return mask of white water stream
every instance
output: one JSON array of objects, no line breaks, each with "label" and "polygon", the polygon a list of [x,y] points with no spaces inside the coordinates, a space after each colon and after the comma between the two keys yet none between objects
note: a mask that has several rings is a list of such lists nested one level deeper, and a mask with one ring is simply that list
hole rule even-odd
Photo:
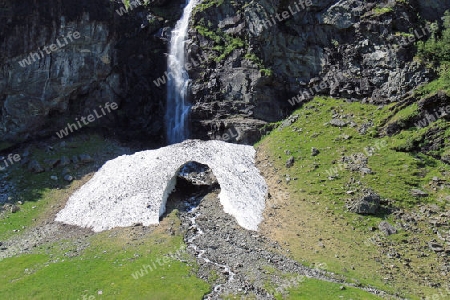
[{"label": "white water stream", "polygon": [[[191,206],[188,211],[190,223],[190,229],[197,233],[186,241],[189,249],[190,247],[195,251],[197,258],[201,259],[208,264],[212,264],[216,266],[220,269],[223,269],[224,274],[228,274],[228,278],[227,282],[233,281],[235,275],[236,274],[232,272],[230,267],[226,265],[220,264],[210,260],[209,258],[203,256],[206,252],[205,250],[201,249],[194,243],[196,239],[205,233],[202,230],[195,221],[201,214],[197,210],[199,206]],[[207,300],[212,299],[213,295],[219,292],[223,284],[218,284],[213,287],[211,294],[205,295],[203,299]]]},{"label": "white water stream", "polygon": [[167,73],[172,75],[168,76],[167,93],[167,98],[165,120],[167,139],[168,144],[172,144],[181,142],[189,137],[188,119],[189,115],[190,105],[188,97],[188,87],[190,82],[188,74],[185,68],[185,45],[190,17],[195,6],[199,0],[187,0],[187,4],[184,9],[182,17],[177,23],[171,34],[170,49],[167,64],[168,68]]}]

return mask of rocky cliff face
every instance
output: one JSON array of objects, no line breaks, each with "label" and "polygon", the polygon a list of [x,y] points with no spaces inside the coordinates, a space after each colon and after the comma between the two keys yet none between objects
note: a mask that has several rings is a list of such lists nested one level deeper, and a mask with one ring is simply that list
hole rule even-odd
[{"label": "rocky cliff face", "polygon": [[[414,41],[431,35],[427,22],[437,20],[450,5],[449,1],[401,1],[315,0],[299,2],[264,0],[255,2],[247,0],[225,1],[205,0],[199,4],[193,17],[187,50],[192,63],[190,73],[192,80],[192,131],[195,138],[214,138],[231,130],[238,133],[237,142],[252,143],[259,138],[266,123],[280,120],[295,108],[302,100],[297,97],[298,93],[324,94],[375,103],[385,103],[401,99],[417,85],[435,77],[424,66],[414,61]],[[153,83],[159,78],[163,78],[166,68],[167,32],[180,16],[182,0],[152,2],[147,6],[137,4],[121,16],[116,11],[122,4],[106,0],[63,2],[56,0],[17,2],[5,0],[0,8],[0,107],[0,140],[17,142],[36,137],[52,135],[80,117],[87,115],[107,102],[118,102],[119,110],[89,124],[90,127],[107,128],[130,139],[143,138],[161,144],[164,140],[163,119],[165,107],[165,85]],[[82,36],[49,53],[39,56],[39,51],[76,31]],[[20,66],[27,57],[31,63]]]},{"label": "rocky cliff face", "polygon": [[[152,138],[157,142],[162,140],[162,117],[164,113],[164,89],[153,88],[152,80],[164,73],[165,67],[164,53],[166,48],[165,40],[155,37],[155,33],[162,27],[165,19],[150,13],[142,6],[134,8],[121,16],[116,12],[122,5],[106,0],[64,2],[53,0],[47,1],[27,1],[23,4],[8,0],[0,10],[0,64],[2,68],[0,74],[0,140],[18,142],[32,138],[52,135],[83,116],[87,116],[106,103],[116,102],[119,106],[117,112],[104,115],[88,125],[81,123],[85,127],[105,127],[113,129],[115,133],[124,133],[131,138]],[[80,32],[80,38],[71,40],[67,37],[75,32]],[[171,8],[179,12],[179,4],[174,4]],[[173,18],[179,17],[174,13]],[[50,48],[53,43],[56,47]]]},{"label": "rocky cliff face", "polygon": [[[322,94],[347,98],[353,101],[361,101],[380,104],[399,100],[420,83],[433,79],[435,75],[427,71],[424,66],[414,61],[415,49],[414,42],[431,36],[432,28],[426,26],[427,22],[437,20],[450,5],[447,1],[361,1],[355,0],[333,1],[302,1],[296,2],[263,0],[226,2],[200,10],[194,17],[194,25],[198,30],[192,32],[193,43],[190,49],[194,52],[200,48],[213,58],[191,72],[194,79],[192,90],[196,103],[193,110],[193,125],[196,135],[204,138],[207,131],[211,135],[221,134],[230,126],[251,134],[243,135],[243,139],[249,142],[259,139],[258,130],[264,122],[273,122],[281,119],[303,100],[298,97],[308,91],[310,95]],[[223,40],[226,42],[240,40],[244,43],[224,58],[218,50]],[[249,107],[252,112],[246,115]]]}]

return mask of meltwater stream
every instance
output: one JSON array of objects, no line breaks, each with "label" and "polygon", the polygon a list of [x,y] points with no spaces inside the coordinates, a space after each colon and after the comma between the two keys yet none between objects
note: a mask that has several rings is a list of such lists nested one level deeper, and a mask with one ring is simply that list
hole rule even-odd
[{"label": "meltwater stream", "polygon": [[170,49],[167,62],[168,70],[167,74],[169,74],[167,88],[167,104],[165,118],[167,141],[170,144],[181,142],[188,138],[189,131],[187,122],[189,114],[190,106],[189,102],[187,98],[188,94],[189,77],[185,67],[185,45],[190,17],[193,9],[199,0],[187,0],[187,4],[184,9],[182,17],[177,23],[171,34]]}]

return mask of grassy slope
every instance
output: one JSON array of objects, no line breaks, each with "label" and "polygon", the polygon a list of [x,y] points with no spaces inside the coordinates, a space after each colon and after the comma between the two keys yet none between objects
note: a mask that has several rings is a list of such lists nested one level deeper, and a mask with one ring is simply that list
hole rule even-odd
[{"label": "grassy slope", "polygon": [[[183,243],[181,232],[170,233],[168,228],[180,226],[178,217],[173,212],[155,229],[145,233],[138,238],[134,237],[132,229],[119,229],[92,235],[88,239],[89,247],[81,251],[75,256],[69,255],[77,248],[76,243],[77,237],[67,240],[60,240],[56,242],[48,242],[31,250],[32,254],[24,254],[0,261],[0,299],[84,299],[102,299],[199,299],[211,289],[209,284],[195,277],[196,262],[187,257],[185,262],[173,260],[136,280],[132,277],[133,273],[139,271],[143,264],[150,264],[158,259],[163,259],[167,254],[176,252]],[[82,136],[78,138],[68,139],[66,148],[55,147],[55,151],[45,151],[38,147],[30,149],[33,158],[41,162],[45,159],[84,153],[91,155],[96,161],[71,172],[77,179],[69,185],[60,179],[56,182],[50,179],[51,174],[60,177],[63,166],[41,174],[32,174],[19,165],[13,166],[10,179],[16,183],[19,192],[15,199],[24,201],[20,212],[13,214],[6,212],[0,215],[0,241],[10,238],[20,238],[25,232],[54,218],[54,213],[58,211],[73,192],[91,177],[93,171],[97,169],[101,161],[116,154],[117,146],[96,136]],[[103,291],[100,296],[97,291]]]},{"label": "grassy slope", "polygon": [[[352,197],[347,191],[357,192],[364,187],[370,187],[396,207],[412,209],[419,203],[434,203],[448,209],[450,205],[442,199],[450,193],[448,188],[437,192],[430,188],[429,183],[434,175],[449,181],[450,167],[430,157],[420,154],[397,152],[396,147],[407,145],[411,140],[436,126],[449,126],[441,120],[418,132],[414,128],[392,137],[377,137],[377,129],[389,119],[394,120],[415,114],[416,106],[408,107],[393,115],[391,111],[392,105],[383,108],[357,103],[351,103],[329,98],[317,98],[295,112],[299,117],[297,122],[281,130],[275,130],[258,145],[261,160],[266,156],[275,169],[265,168],[266,178],[273,176],[275,189],[272,194],[285,190],[286,197],[273,197],[269,202],[269,213],[274,221],[263,225],[264,229],[271,237],[288,246],[295,258],[307,265],[319,262],[327,265],[327,270],[343,275],[351,281],[373,285],[384,290],[414,298],[435,293],[436,290],[424,285],[423,279],[427,277],[443,284],[449,280],[448,276],[439,276],[436,271],[436,256],[425,245],[434,235],[426,222],[418,224],[423,231],[417,235],[400,230],[398,234],[387,237],[371,229],[384,219],[395,225],[397,221],[387,212],[374,216],[362,216],[346,211],[345,200]],[[341,169],[337,178],[330,181],[326,171],[335,166],[340,157],[364,151],[364,147],[373,146],[382,141],[388,146],[376,150],[369,158],[368,166],[375,174],[366,175]],[[334,114],[345,115],[347,120],[355,122],[358,126],[354,128],[350,126],[341,129],[327,124]],[[409,191],[414,187],[430,192],[429,198],[413,198]],[[370,121],[375,125],[364,135],[358,134],[357,127]],[[294,167],[287,169],[284,162],[292,155],[296,160]],[[400,258],[389,259],[387,255],[390,251],[400,253]],[[311,157],[311,147],[319,148],[319,156]],[[420,257],[420,252],[425,252],[428,257]],[[293,179],[286,184],[286,175]]]},{"label": "grassy slope", "polygon": [[2,269],[0,280],[8,283],[0,286],[0,293],[3,299],[80,299],[84,296],[93,296],[97,299],[198,299],[210,289],[208,284],[196,278],[195,274],[191,274],[191,267],[185,263],[171,259],[169,263],[161,266],[138,279],[133,279],[132,274],[141,269],[144,264],[151,264],[171,252],[175,253],[182,242],[181,237],[169,237],[164,234],[155,233],[138,243],[131,243],[124,237],[118,238],[110,237],[108,233],[95,235],[92,239],[92,245],[78,257],[69,258],[64,256],[61,250],[54,249],[53,255],[39,254],[24,255],[5,260],[0,263]]}]

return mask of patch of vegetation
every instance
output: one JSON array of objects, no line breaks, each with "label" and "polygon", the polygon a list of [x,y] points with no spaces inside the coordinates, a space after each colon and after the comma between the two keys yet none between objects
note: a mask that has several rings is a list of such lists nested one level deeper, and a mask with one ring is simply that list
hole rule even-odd
[{"label": "patch of vegetation", "polygon": [[9,148],[10,147],[14,145],[14,144],[7,142],[2,141],[1,143],[0,141],[0,151],[2,151]]},{"label": "patch of vegetation", "polygon": [[439,31],[433,32],[431,37],[426,41],[418,41],[417,44],[418,51],[417,55],[420,60],[426,63],[440,75],[440,78],[417,89],[416,95],[423,96],[434,93],[440,90],[444,91],[448,94],[450,94],[450,11],[446,11],[443,17],[443,28]]},{"label": "patch of vegetation", "polygon": [[443,62],[450,62],[450,11],[446,11],[443,17],[443,28],[441,32],[433,32],[431,37],[426,41],[417,41],[418,50],[418,54],[419,58],[432,63],[439,65]]},{"label": "patch of vegetation", "polygon": [[[169,299],[201,299],[203,295],[210,291],[210,284],[195,277],[196,261],[185,252],[181,253],[180,260],[170,257],[169,262],[161,265],[156,262],[179,250],[183,242],[183,234],[180,230],[170,231],[171,227],[180,228],[181,224],[175,209],[161,221],[160,225],[153,228],[134,227],[128,228],[120,228],[90,235],[75,236],[57,240],[44,238],[36,247],[30,247],[27,254],[20,254],[10,258],[0,259],[0,294],[2,299],[84,299]],[[38,174],[25,171],[21,165],[13,166],[11,170],[11,178],[20,193],[13,197],[15,202],[21,199],[20,211],[13,213],[5,211],[0,214],[0,241],[24,239],[29,231],[54,218],[54,214],[60,209],[71,194],[89,179],[100,166],[102,162],[122,154],[124,150],[116,144],[97,135],[75,134],[66,139],[64,148],[58,143],[51,148],[30,146],[30,159],[34,159],[42,163],[44,159],[59,158],[63,155],[70,157],[81,154],[89,154],[96,162],[71,170],[76,179],[70,184],[61,179],[55,180],[50,179],[51,174],[60,177],[63,166],[58,166],[51,170]],[[154,262],[157,269],[142,272],[143,265],[153,265]],[[143,276],[138,278],[136,271]],[[140,229],[139,235],[134,234]]]},{"label": "patch of vegetation", "polygon": [[241,38],[232,36],[224,32],[219,29],[215,30],[215,31],[211,29],[211,26],[204,26],[204,20],[201,20],[198,25],[195,26],[196,31],[201,35],[213,41],[215,45],[211,48],[216,51],[220,53],[215,59],[216,62],[222,61],[224,59],[235,50],[241,48],[246,48],[246,44]]},{"label": "patch of vegetation", "polygon": [[[299,262],[309,266],[312,262],[321,262],[328,266],[327,270],[345,276],[349,282],[371,285],[392,293],[397,292],[406,297],[417,299],[421,296],[434,294],[435,290],[422,283],[425,276],[443,284],[449,279],[437,274],[431,266],[437,255],[426,248],[404,247],[411,244],[426,244],[433,234],[427,222],[417,224],[422,232],[415,234],[401,230],[396,234],[388,237],[376,230],[380,222],[385,220],[392,224],[399,222],[389,211],[389,207],[413,212],[418,205],[435,204],[444,209],[450,209],[450,203],[444,199],[450,192],[448,186],[441,190],[432,188],[433,176],[450,182],[450,166],[428,154],[400,150],[409,143],[423,142],[423,135],[433,130],[433,126],[444,126],[444,136],[450,136],[448,123],[441,120],[423,129],[407,128],[392,137],[379,136],[378,130],[393,120],[399,121],[409,119],[417,114],[417,104],[408,106],[392,113],[392,105],[381,107],[322,97],[317,97],[293,113],[299,119],[289,126],[274,130],[257,144],[258,152],[267,157],[277,171],[271,179],[277,187],[284,186],[288,195],[274,204],[268,204],[278,208],[268,211],[276,220],[286,220],[281,224],[267,224],[270,235],[281,244],[287,243],[292,254]],[[358,215],[347,210],[346,203],[366,187],[379,194],[388,206],[375,215]],[[342,157],[364,152],[367,147],[373,147],[383,141],[387,147],[375,149],[368,159],[367,166],[373,173],[364,175],[359,172],[336,168]],[[347,122],[348,126],[341,128],[332,126],[328,123],[337,115]],[[419,189],[427,192],[430,196],[419,198],[411,195],[411,189]],[[385,253],[390,248],[402,253],[399,259],[388,258]],[[358,132],[362,125],[372,123],[365,135]],[[295,160],[294,166],[286,169],[286,161],[292,156]],[[439,150],[441,156],[449,152],[450,146],[446,146]],[[329,173],[334,167],[339,175],[331,178]],[[315,157],[311,153],[312,146],[320,151]],[[308,295],[296,297],[291,293],[293,299],[307,299]],[[420,257],[420,251],[427,251],[427,257]],[[387,271],[385,265],[395,266]],[[409,261],[406,268],[404,262],[407,257]]]},{"label": "patch of vegetation", "polygon": [[[72,183],[65,182],[61,176],[64,166],[59,166],[46,172],[36,174],[26,170],[26,165],[14,165],[9,169],[10,173],[9,177],[12,183],[16,188],[17,193],[12,197],[14,202],[22,201],[24,203],[20,207],[20,212],[15,214],[0,215],[0,240],[5,239],[14,234],[14,231],[22,229],[32,225],[39,220],[38,216],[45,214],[49,207],[62,199],[66,198],[80,186],[85,181],[81,178],[92,172],[97,170],[95,163],[91,163],[71,172],[75,179]],[[96,154],[107,151],[111,157],[120,150],[115,144],[97,135],[78,135],[74,134],[65,141],[65,146],[52,150],[42,148],[44,147],[32,146],[28,149],[31,154],[30,159],[38,161],[43,167],[45,160],[59,159],[63,156],[71,157],[82,154],[87,154],[96,159],[97,163],[100,163],[100,157]],[[57,181],[51,179],[51,175],[58,176]]]},{"label": "patch of vegetation", "polygon": [[372,12],[377,16],[380,16],[384,14],[393,12],[393,7],[382,7],[378,6],[374,8],[373,8]]},{"label": "patch of vegetation", "polygon": [[[90,246],[81,255],[74,257],[67,257],[62,249],[58,249],[60,243],[45,246],[54,250],[52,254],[30,254],[6,259],[0,262],[1,273],[0,279],[4,284],[0,285],[0,293],[4,299],[81,299],[93,296],[97,299],[103,298],[108,299],[199,299],[210,290],[209,285],[192,274],[191,267],[187,264],[172,258],[168,263],[160,265],[156,263],[156,269],[151,270],[136,279],[132,275],[141,270],[144,265],[151,265],[158,260],[162,260],[168,253],[175,253],[183,242],[181,236],[172,237],[161,232],[150,235],[141,242],[132,241],[130,237],[119,235],[122,231],[118,230],[112,233],[108,232],[99,233],[90,238]],[[172,222],[176,218],[171,216]],[[193,266],[194,261],[188,263]]]},{"label": "patch of vegetation", "polygon": [[270,68],[265,68],[262,59],[259,58],[256,54],[252,53],[246,53],[245,56],[245,58],[249,60],[255,64],[260,68],[260,72],[265,76],[270,76],[274,73],[273,72]]},{"label": "patch of vegetation", "polygon": [[198,12],[202,12],[213,6],[217,7],[223,4],[224,2],[224,0],[205,0],[198,4],[197,4],[194,10],[194,14]]},{"label": "patch of vegetation", "polygon": [[261,58],[260,58],[254,53],[250,53],[248,49],[249,48],[248,43],[243,40],[239,37],[233,36],[224,32],[219,29],[212,29],[213,25],[209,20],[208,23],[202,18],[197,23],[194,27],[199,34],[210,40],[214,42],[214,45],[211,49],[218,52],[218,56],[213,59],[217,62],[219,62],[223,60],[232,53],[235,49],[242,49],[248,52],[245,54],[245,58],[256,64],[260,68],[260,72],[265,76],[270,76],[274,73],[270,68],[266,68]]}]

